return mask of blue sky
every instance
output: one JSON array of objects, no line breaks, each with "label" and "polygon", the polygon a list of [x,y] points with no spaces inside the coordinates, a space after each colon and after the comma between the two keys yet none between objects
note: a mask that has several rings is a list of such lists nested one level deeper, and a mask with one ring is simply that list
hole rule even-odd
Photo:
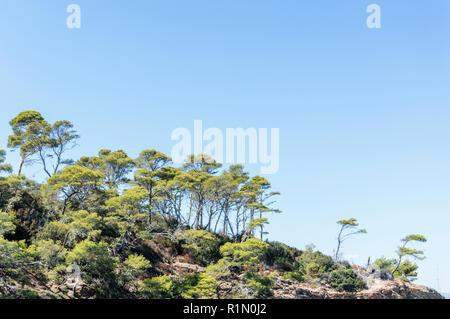
[{"label": "blue sky", "polygon": [[[73,0],[69,1],[1,0],[0,5],[0,122],[0,147],[5,148],[9,130],[8,121],[22,110],[37,109],[50,121],[68,119],[76,125],[82,138],[71,156],[92,155],[102,148],[124,149],[133,157],[145,148],[156,148],[169,154],[174,143],[169,136],[176,127],[193,128],[193,120],[200,119],[205,127],[230,128],[241,127],[280,128],[280,171],[268,178],[281,194],[277,205],[284,213],[270,219],[270,238],[301,248],[311,243],[330,255],[335,247],[338,219],[356,217],[369,233],[346,242],[343,252],[356,263],[364,263],[368,257],[393,256],[400,238],[410,233],[421,233],[430,240],[424,246],[428,258],[420,263],[419,283],[436,287],[438,264],[441,290],[450,292],[450,195],[450,18],[450,4],[447,0],[423,1],[343,1],[251,0],[131,1]],[[82,27],[77,31],[66,27],[66,7],[72,3],[80,4],[82,12]],[[365,23],[367,6],[373,2],[381,6],[382,29],[368,29]],[[25,170],[29,176],[39,178],[38,167]],[[8,161],[17,166],[17,154],[8,153]],[[252,173],[258,173],[257,167],[248,167]]]}]

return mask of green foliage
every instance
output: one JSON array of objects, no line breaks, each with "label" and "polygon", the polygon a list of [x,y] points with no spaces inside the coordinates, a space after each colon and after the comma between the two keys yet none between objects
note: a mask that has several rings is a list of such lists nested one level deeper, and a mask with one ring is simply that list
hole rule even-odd
[{"label": "green foliage", "polygon": [[68,265],[72,264],[80,266],[83,281],[93,289],[97,293],[103,296],[108,296],[113,291],[112,288],[115,283],[115,270],[117,266],[115,258],[110,257],[107,244],[103,242],[96,243],[86,239],[75,246],[71,252],[67,254],[66,261]]},{"label": "green foliage", "polygon": [[275,266],[283,270],[292,270],[294,262],[296,257],[300,255],[299,251],[281,243],[273,242],[274,243],[269,243],[269,245],[265,251],[264,256],[264,260],[267,264],[271,266]]},{"label": "green foliage", "polygon": [[14,231],[16,227],[14,224],[14,216],[11,214],[0,211],[0,236],[10,233]]},{"label": "green foliage", "polygon": [[42,134],[42,126],[46,124],[40,113],[35,111],[26,111],[21,113],[9,122],[13,132],[8,138],[8,147],[12,149],[20,149],[21,161],[17,175],[21,175],[21,171],[26,159],[38,152],[34,146],[40,137],[39,130]]},{"label": "green foliage", "polygon": [[36,238],[39,240],[51,240],[67,248],[73,248],[74,245],[85,239],[96,241],[100,236],[102,225],[101,219],[97,213],[92,213],[82,210],[83,211],[70,212],[62,219],[57,221],[53,221],[45,225]]},{"label": "green foliage", "polygon": [[147,190],[138,186],[127,190],[120,196],[112,198],[106,201],[106,208],[110,211],[121,217],[130,223],[135,224],[139,220],[145,217],[146,215],[144,211],[145,202],[147,198],[148,194]]},{"label": "green foliage", "polygon": [[261,298],[266,298],[272,296],[273,294],[272,288],[274,284],[274,282],[272,278],[265,276],[263,276],[254,271],[247,271],[244,276],[244,283],[250,288],[256,292],[256,297]]},{"label": "green foliage", "polygon": [[253,268],[258,266],[262,260],[266,250],[270,245],[258,239],[251,238],[246,241],[241,243],[227,243],[220,248],[220,251],[224,258],[226,258],[233,265],[243,269],[246,268]]},{"label": "green foliage", "polygon": [[290,271],[292,272],[287,272],[282,275],[282,278],[285,279],[293,279],[298,281],[299,282],[305,282],[306,280],[305,276],[298,271]]},{"label": "green foliage", "polygon": [[[171,158],[154,149],[142,151],[136,159],[130,158],[125,151],[102,149],[93,157],[84,156],[75,162],[65,157],[78,138],[72,122],[63,120],[50,124],[37,111],[24,111],[10,121],[12,132],[8,140],[8,148],[20,151],[20,162],[18,174],[12,175],[11,165],[5,164],[6,151],[0,150],[0,292],[10,292],[8,285],[22,286],[15,291],[24,296],[35,297],[37,292],[28,289],[30,282],[48,285],[63,285],[67,278],[67,266],[77,265],[81,268],[82,288],[73,292],[84,297],[108,297],[141,296],[147,298],[217,298],[217,279],[243,279],[245,285],[253,291],[255,297],[265,298],[271,296],[274,282],[272,278],[260,274],[270,267],[280,269],[284,278],[291,278],[301,282],[317,277],[321,279],[330,278],[330,285],[340,290],[356,291],[360,288],[351,269],[338,268],[331,258],[311,249],[301,252],[280,243],[269,243],[262,241],[268,221],[267,214],[281,212],[272,206],[278,193],[271,191],[271,183],[262,176],[250,176],[241,165],[232,165],[227,169],[206,154],[190,155],[181,168],[169,166]],[[410,243],[422,243],[427,240],[421,235],[414,234],[403,238],[396,260],[377,260],[376,263],[402,280],[415,280],[418,266],[406,258],[423,259],[423,251],[411,247]],[[182,278],[165,276],[147,278],[150,273],[169,273],[161,264],[167,264],[176,254],[188,253],[196,261],[206,267],[206,272]],[[365,233],[354,218],[338,221],[340,229],[336,260],[342,243],[350,236]],[[34,182],[22,173],[22,167],[38,163],[48,177],[47,181]],[[152,270],[150,260],[157,266]]]},{"label": "green foliage", "polygon": [[200,273],[189,276],[183,281],[181,291],[181,297],[184,299],[213,299],[217,298],[217,283],[215,279],[211,276],[205,273]]},{"label": "green foliage", "polygon": [[[255,229],[259,227],[259,228],[263,229],[264,225],[268,224],[268,222],[267,218],[258,218],[252,220],[248,223],[247,227],[243,236],[243,241],[247,240],[247,239],[252,237],[255,232]],[[252,207],[255,207],[255,204],[252,204]]]},{"label": "green foliage", "polygon": [[395,277],[407,282],[414,281],[417,279],[417,273],[418,265],[408,260],[404,260],[399,266],[397,270],[394,275]]},{"label": "green foliage", "polygon": [[4,276],[17,276],[23,272],[23,267],[30,264],[32,261],[32,257],[29,253],[26,245],[24,241],[11,241],[7,240],[2,236],[0,236],[0,278]]},{"label": "green foliage", "polygon": [[70,212],[64,220],[68,226],[68,234],[66,235],[65,242],[67,244],[70,242],[78,242],[85,239],[96,240],[100,236],[102,223],[100,216],[94,212],[89,212],[84,210],[80,210],[82,211]]},{"label": "green foliage", "polygon": [[105,220],[109,227],[115,228],[120,235],[120,249],[126,246],[131,235],[143,229],[143,226],[147,215],[145,211],[145,204],[148,194],[147,190],[139,186],[134,187],[134,188],[126,190],[121,196],[114,197],[106,201],[106,207],[109,212]]},{"label": "green foliage", "polygon": [[321,275],[325,273],[328,273],[336,269],[336,265],[334,261],[331,257],[325,255],[318,251],[314,252],[311,247],[300,255],[297,259],[296,265],[299,273],[306,277],[316,277]]},{"label": "green foliage", "polygon": [[75,144],[75,140],[79,137],[73,128],[73,124],[65,120],[56,122],[52,125],[46,122],[40,113],[35,111],[26,111],[21,113],[10,122],[13,134],[9,136],[8,143],[8,147],[12,149],[20,149],[21,161],[18,171],[18,175],[20,175],[25,162],[35,155],[42,164],[44,172],[50,177],[55,174],[62,165],[71,163],[71,160],[63,158],[65,152],[71,149]]},{"label": "green foliage", "polygon": [[141,293],[145,298],[154,299],[170,299],[174,298],[177,294],[179,290],[179,285],[167,275],[156,277],[145,280],[143,284]]},{"label": "green foliage", "polygon": [[236,265],[236,264],[231,262],[230,258],[223,258],[219,260],[214,264],[212,264],[206,267],[205,272],[215,278],[220,279],[224,279],[232,275],[232,272],[240,270],[240,265]]},{"label": "green foliage", "polygon": [[350,268],[341,268],[331,271],[329,278],[329,283],[331,287],[338,291],[355,292],[362,290],[364,286],[361,280],[359,279],[357,274]]},{"label": "green foliage", "polygon": [[91,192],[97,187],[101,185],[104,176],[101,172],[79,165],[68,166],[63,169],[63,171],[51,177],[47,181],[50,188],[60,192],[64,198],[62,214],[64,214],[68,203],[71,202],[75,208],[79,208],[84,209],[84,202]]},{"label": "green foliage", "polygon": [[12,172],[12,168],[11,165],[7,164],[4,164],[6,156],[6,152],[4,150],[0,149],[0,173],[4,172],[6,173],[10,173]]},{"label": "green foliage", "polygon": [[368,232],[364,229],[359,229],[357,228],[359,225],[356,218],[349,218],[351,219],[344,220],[340,220],[336,223],[340,226],[339,234],[337,239],[338,243],[335,253],[335,259],[338,260],[339,258],[339,253],[342,245],[344,241],[348,239],[350,237],[359,234],[364,234]]},{"label": "green foliage", "polygon": [[46,224],[37,235],[37,240],[46,240],[48,239],[58,243],[64,246],[68,245],[70,241],[69,236],[69,232],[70,226],[61,221],[53,221]]},{"label": "green foliage", "polygon": [[209,265],[206,269],[206,273],[207,273],[215,278],[225,278],[232,275],[234,273],[244,270],[254,270],[263,264],[265,253],[269,246],[270,245],[258,239],[253,238],[241,243],[232,243],[228,242],[219,248],[223,257],[217,261],[217,263]]},{"label": "green foliage", "polygon": [[219,260],[221,256],[220,251],[220,245],[223,243],[220,237],[212,233],[204,230],[194,230],[187,230],[180,236],[184,243],[182,245],[183,249],[185,249],[196,259],[200,262],[206,265],[215,262]]},{"label": "green foliage", "polygon": [[29,247],[30,250],[36,250],[39,259],[45,264],[47,268],[53,268],[59,265],[64,263],[67,254],[67,250],[62,246],[56,243],[52,240],[39,240],[36,244]]},{"label": "green foliage", "polygon": [[206,154],[200,154],[197,156],[193,155],[189,155],[185,162],[185,163],[182,168],[182,170],[189,171],[193,170],[191,171],[203,172],[208,174],[212,174],[216,173],[218,168],[219,168],[223,165],[219,163],[218,163],[210,156]]},{"label": "green foliage", "polygon": [[398,257],[397,263],[392,272],[393,275],[400,278],[405,280],[409,280],[408,278],[414,280],[418,276],[416,271],[418,267],[417,265],[412,263],[407,260],[403,261],[404,258],[411,258],[419,260],[423,260],[425,257],[423,251],[408,247],[407,245],[413,242],[425,243],[428,240],[422,235],[417,234],[413,234],[405,237],[401,240],[402,244],[398,249],[397,253]]},{"label": "green foliage", "polygon": [[105,177],[104,183],[106,184],[108,188],[113,189],[119,187],[121,184],[129,182],[128,175],[135,166],[134,160],[129,157],[123,150],[114,151],[108,150],[100,150],[98,157],[93,159],[103,173]]},{"label": "green foliage", "polygon": [[122,285],[127,286],[131,286],[138,287],[136,282],[139,277],[143,276],[146,272],[151,266],[150,262],[144,257],[140,255],[133,254],[127,257],[123,263],[123,269],[121,273],[121,279]]},{"label": "green foliage", "polygon": [[[407,282],[417,280],[417,273],[418,265],[408,260],[403,260],[399,265],[397,270],[395,271],[394,276],[399,279]],[[382,270],[384,270],[392,273],[398,263],[398,259],[387,259],[382,257],[375,260],[374,264],[378,266]]]},{"label": "green foliage", "polygon": [[375,260],[374,263],[377,266],[382,270],[388,271],[391,272],[394,268],[397,261],[396,259],[389,259],[382,257]]}]

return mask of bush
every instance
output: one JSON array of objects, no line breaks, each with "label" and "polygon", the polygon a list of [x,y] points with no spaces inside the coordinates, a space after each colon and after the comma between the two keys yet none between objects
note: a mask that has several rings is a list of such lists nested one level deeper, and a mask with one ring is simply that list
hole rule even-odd
[{"label": "bush", "polygon": [[280,243],[276,242],[270,243],[265,251],[264,256],[264,260],[267,264],[271,266],[275,266],[283,270],[292,270],[295,259],[299,253],[297,250]]},{"label": "bush", "polygon": [[268,244],[258,239],[252,238],[244,242],[240,243],[227,243],[220,248],[220,251],[224,258],[229,258],[232,265],[241,268],[253,268],[259,265],[261,262],[266,250],[269,246]]},{"label": "bush", "polygon": [[6,234],[11,233],[15,230],[16,227],[13,222],[14,222],[14,216],[11,214],[0,211],[0,236],[2,236]]},{"label": "bush", "polygon": [[32,257],[26,247],[25,241],[9,241],[0,236],[0,275],[6,276],[6,278],[13,276],[17,276],[23,273],[23,266],[30,261]]},{"label": "bush", "polygon": [[351,269],[341,268],[335,270],[330,273],[329,279],[329,283],[331,287],[338,291],[355,292],[361,290],[365,287],[359,278],[357,274]]},{"label": "bush", "polygon": [[273,295],[272,288],[274,283],[272,279],[269,277],[264,276],[260,275],[256,272],[252,271],[247,271],[244,276],[244,283],[250,288],[256,292],[256,297],[261,298],[265,298],[269,297]]},{"label": "bush", "polygon": [[318,251],[314,252],[310,249],[304,251],[297,260],[296,267],[297,265],[298,270],[302,275],[312,277],[316,277],[334,270],[337,269],[334,260],[330,257],[325,255]]},{"label": "bush", "polygon": [[53,240],[54,242],[62,244],[66,242],[69,230],[69,226],[66,224],[60,221],[52,221],[45,225],[40,231],[37,235],[37,240]]},{"label": "bush", "polygon": [[383,257],[376,259],[374,263],[377,266],[382,270],[388,271],[392,272],[394,268],[395,263],[397,262],[396,259],[387,259]]},{"label": "bush", "polygon": [[417,273],[418,265],[408,260],[404,260],[399,266],[399,267],[395,273],[394,276],[399,279],[408,282],[413,281],[417,279]]},{"label": "bush", "polygon": [[217,279],[223,279],[227,277],[231,276],[232,272],[237,271],[241,268],[232,265],[231,260],[230,258],[221,258],[217,263],[210,265],[205,269],[206,273],[207,273]]},{"label": "bush", "polygon": [[[394,275],[394,277],[407,282],[413,281],[417,279],[417,273],[418,265],[408,260],[404,260],[399,266],[397,270]],[[390,273],[394,270],[398,261],[395,259],[387,259],[382,257],[375,260],[374,264],[380,268],[380,269]]]},{"label": "bush", "polygon": [[38,293],[26,287],[24,288],[22,288],[16,292],[16,294],[15,298],[18,299],[40,299],[40,297]]},{"label": "bush", "polygon": [[217,298],[217,283],[215,279],[211,276],[205,273],[201,273],[193,275],[187,277],[182,284],[182,288],[181,297],[184,299],[212,299]]},{"label": "bush", "polygon": [[291,271],[293,272],[287,272],[281,277],[284,279],[293,279],[298,281],[299,282],[304,282],[305,280],[305,276],[300,273],[301,272],[295,271]]},{"label": "bush", "polygon": [[203,230],[186,230],[181,237],[184,242],[182,245],[183,249],[187,250],[191,256],[201,263],[205,265],[216,262],[221,258],[220,248],[222,241],[218,236],[210,232]]},{"label": "bush", "polygon": [[143,286],[142,295],[147,298],[154,299],[172,299],[177,294],[179,289],[178,284],[174,281],[168,276],[164,274],[164,276],[155,277],[150,279],[145,279]]},{"label": "bush", "polygon": [[145,257],[138,255],[130,255],[124,262],[124,266],[121,275],[121,282],[123,286],[127,286],[132,287],[136,286],[136,281],[138,277],[142,276],[151,265],[149,261]]},{"label": "bush", "polygon": [[66,256],[66,264],[74,264],[79,266],[81,270],[83,281],[85,282],[93,288],[95,292],[101,295],[110,295],[111,289],[115,282],[116,259],[110,257],[107,246],[104,242],[96,243],[89,240],[84,240],[75,246],[75,248]]},{"label": "bush", "polygon": [[55,243],[52,239],[48,240],[42,240],[38,241],[35,245],[30,245],[29,250],[35,249],[37,253],[39,258],[46,266],[46,267],[51,269],[64,262],[67,251],[64,247],[60,245]]}]

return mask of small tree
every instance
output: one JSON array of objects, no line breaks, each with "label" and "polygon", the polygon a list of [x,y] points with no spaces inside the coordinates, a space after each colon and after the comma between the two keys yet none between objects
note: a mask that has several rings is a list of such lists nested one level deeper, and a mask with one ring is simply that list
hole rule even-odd
[{"label": "small tree", "polygon": [[[402,244],[398,249],[397,252],[399,259],[398,257],[397,263],[393,271],[392,270],[392,275],[396,275],[394,274],[399,271],[399,269],[402,264],[402,262],[403,258],[407,257],[411,257],[415,259],[422,260],[425,258],[424,253],[423,251],[407,247],[408,244],[412,242],[426,242],[427,240],[424,236],[417,234],[412,234],[408,236],[407,236],[401,240]],[[413,273],[415,270],[414,268]]]},{"label": "small tree", "polygon": [[155,150],[145,150],[140,153],[140,155],[135,162],[136,162],[138,169],[135,173],[135,182],[140,186],[144,187],[148,192],[148,225],[151,225],[152,221],[152,211],[154,207],[153,202],[155,197],[159,194],[156,187],[158,183],[162,178],[163,173],[162,169],[166,167],[170,162],[171,158],[162,153]]},{"label": "small tree", "polygon": [[114,197],[106,201],[106,207],[108,211],[107,222],[111,225],[116,225],[120,234],[120,248],[123,248],[128,242],[130,235],[138,231],[143,223],[147,215],[145,212],[146,202],[148,195],[147,190],[139,186],[127,190],[120,196]]},{"label": "small tree", "polygon": [[338,260],[339,252],[343,242],[351,236],[358,234],[368,233],[365,229],[358,229],[359,224],[357,223],[357,219],[353,218],[351,218],[347,220],[341,220],[336,223],[340,226],[340,230],[337,238],[338,242],[337,248],[335,254],[335,259]]},{"label": "small tree", "polygon": [[133,254],[129,256],[125,259],[123,268],[120,275],[120,281],[122,285],[130,289],[138,289],[138,280],[151,266],[150,262],[144,257],[140,255]]},{"label": "small tree", "polygon": [[[35,111],[26,111],[21,113],[9,122],[13,132],[8,139],[8,147],[14,150],[19,148],[20,152],[21,160],[18,171],[19,176],[22,172],[23,166],[26,162],[31,160],[34,155],[37,155],[38,160],[41,161],[45,173],[50,177],[54,175],[63,164],[72,164],[71,160],[63,158],[65,152],[71,149],[76,145],[75,140],[79,138],[75,131],[71,122],[65,120],[56,122],[52,125],[45,121],[41,114]],[[49,160],[53,163],[52,169],[50,165]]]},{"label": "small tree", "polygon": [[65,167],[63,171],[55,175],[48,179],[48,185],[52,188],[64,194],[64,199],[62,213],[64,215],[68,203],[76,197],[81,202],[83,202],[84,198],[91,192],[94,187],[99,187],[104,176],[101,172],[78,165]]},{"label": "small tree", "polygon": [[44,122],[44,119],[39,112],[33,111],[26,111],[21,113],[9,122],[11,126],[13,133],[8,138],[8,147],[14,150],[19,149],[21,159],[18,170],[18,175],[21,175],[23,166],[30,157],[35,154],[35,150],[29,146],[32,144],[35,137],[35,132],[34,128],[41,125],[40,124]]}]

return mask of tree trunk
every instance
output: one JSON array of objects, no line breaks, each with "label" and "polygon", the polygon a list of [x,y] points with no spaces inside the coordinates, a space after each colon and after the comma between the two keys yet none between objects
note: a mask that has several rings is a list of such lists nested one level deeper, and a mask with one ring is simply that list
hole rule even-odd
[{"label": "tree trunk", "polygon": [[24,164],[25,158],[22,158],[18,169],[18,175],[21,175],[23,166]]}]

